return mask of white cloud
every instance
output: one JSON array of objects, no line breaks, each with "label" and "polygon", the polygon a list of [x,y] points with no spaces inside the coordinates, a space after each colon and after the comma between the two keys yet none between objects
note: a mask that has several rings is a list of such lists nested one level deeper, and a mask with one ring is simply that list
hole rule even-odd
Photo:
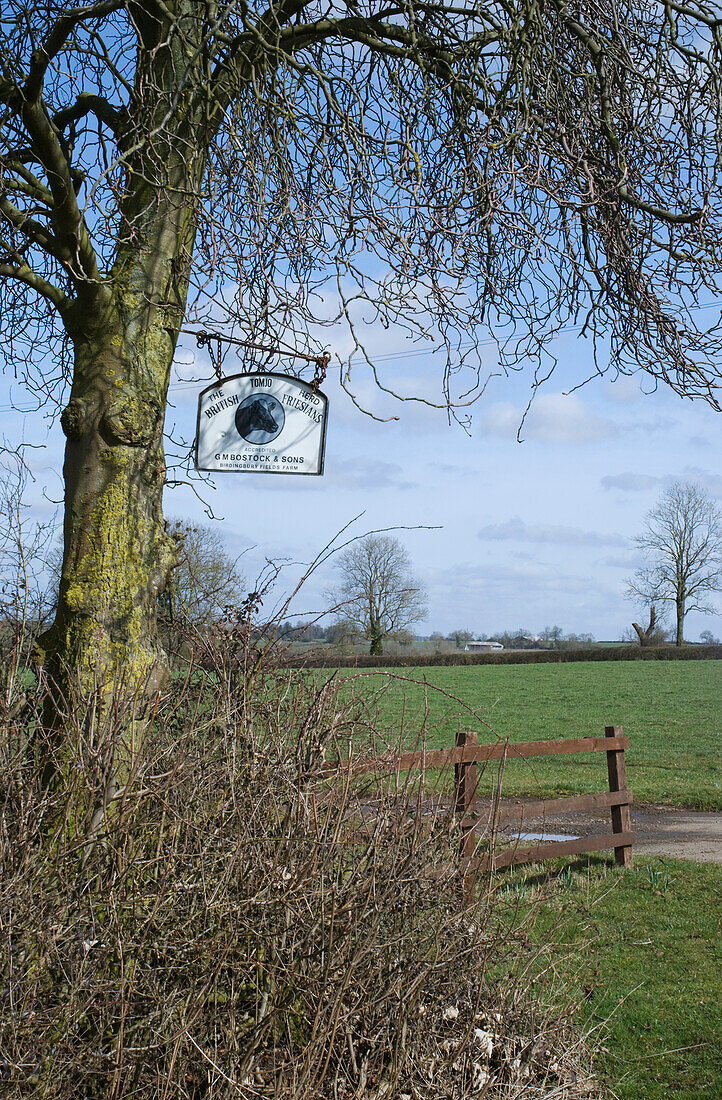
[{"label": "white cloud", "polygon": [[635,550],[630,550],[625,552],[609,555],[601,559],[599,564],[609,568],[617,569],[632,570],[637,568],[644,563],[644,556]]},{"label": "white cloud", "polygon": [[605,476],[601,479],[600,483],[605,490],[617,489],[626,492],[642,492],[647,491],[661,484],[662,479],[658,477],[630,472],[626,472],[616,475]]},{"label": "white cloud", "polygon": [[518,516],[504,523],[488,525],[478,530],[478,537],[483,540],[547,543],[569,546],[627,546],[628,540],[621,535],[612,533],[589,531],[579,528],[561,525],[528,524]]},{"label": "white cloud", "polygon": [[588,631],[600,637],[615,636],[616,620],[624,613],[623,583],[600,577],[591,585],[588,575],[542,562],[521,564],[509,561],[501,563],[464,564],[448,569],[425,570],[424,577],[430,596],[431,611],[428,622],[445,632],[464,622],[474,632],[491,632],[507,628],[513,629],[522,624],[535,631],[552,622],[560,622],[565,630]]},{"label": "white cloud", "polygon": [[641,400],[644,401],[647,395],[643,391],[638,377],[620,374],[613,379],[607,380],[604,386],[604,392],[607,399],[619,405],[631,405]]},{"label": "white cloud", "polygon": [[372,459],[353,458],[351,459],[336,459],[329,471],[328,483],[348,489],[366,489],[371,491],[389,488],[404,490],[414,488],[416,483],[404,479],[404,471],[401,465]]},{"label": "white cloud", "polygon": [[690,446],[702,449],[708,449],[713,445],[711,440],[706,436],[699,434],[689,435],[687,442]]},{"label": "white cloud", "polygon": [[631,420],[620,426],[621,434],[625,436],[635,436],[647,440],[654,435],[662,435],[670,439],[679,426],[679,421],[666,416],[658,416],[646,421],[635,419]]},{"label": "white cloud", "polygon": [[447,478],[452,478],[456,480],[460,478],[472,478],[478,483],[479,474],[477,466],[471,465],[464,466],[445,463],[428,463],[425,468],[427,472],[435,474],[440,474]]},{"label": "white cloud", "polygon": [[[722,498],[722,475],[711,473],[698,467],[688,467],[684,468],[679,478],[679,480],[691,482],[697,485],[706,493],[716,498]],[[667,481],[676,480],[675,478],[668,478]]]},{"label": "white cloud", "polygon": [[600,479],[601,486],[606,490],[619,490],[623,492],[646,492],[656,488],[665,488],[675,481],[691,482],[697,485],[707,494],[716,498],[722,498],[722,476],[697,467],[686,466],[679,474],[669,474],[662,476],[656,476],[631,472],[625,472],[615,475],[608,475]]},{"label": "white cloud", "polygon": [[243,478],[242,485],[252,491],[284,491],[292,493],[322,491],[327,494],[334,490],[366,491],[372,493],[389,489],[396,491],[405,491],[417,488],[418,484],[405,478],[406,472],[400,464],[360,457],[344,459],[336,458],[330,461],[327,455],[324,475],[320,477],[289,474],[258,475],[254,474]]},{"label": "white cloud", "polygon": [[496,402],[487,409],[482,418],[482,426],[488,434],[507,439],[515,439],[518,433],[523,440],[563,443],[578,445],[612,438],[619,434],[619,429],[614,422],[591,411],[577,394],[541,394],[536,397],[520,431],[523,409],[508,402]]}]

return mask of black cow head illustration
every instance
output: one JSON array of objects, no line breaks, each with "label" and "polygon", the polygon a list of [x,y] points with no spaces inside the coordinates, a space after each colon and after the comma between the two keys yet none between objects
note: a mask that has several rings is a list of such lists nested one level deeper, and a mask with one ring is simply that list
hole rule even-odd
[{"label": "black cow head illustration", "polygon": [[248,438],[253,431],[261,431],[273,435],[279,432],[279,425],[265,403],[261,399],[256,399],[249,404],[238,409],[236,416],[236,427],[241,437]]}]

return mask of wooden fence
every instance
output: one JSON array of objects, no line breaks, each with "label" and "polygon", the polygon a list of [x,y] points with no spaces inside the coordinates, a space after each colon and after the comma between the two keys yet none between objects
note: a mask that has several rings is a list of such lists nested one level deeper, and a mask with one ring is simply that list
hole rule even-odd
[{"label": "wooden fence", "polygon": [[[495,870],[515,864],[614,848],[616,864],[632,868],[631,792],[626,785],[625,750],[629,743],[621,726],[607,726],[604,737],[598,737],[480,745],[475,732],[459,732],[454,748],[408,752],[345,765],[345,774],[358,775],[379,772],[395,772],[455,765],[454,808],[461,830],[459,853],[466,897],[473,894],[476,873],[480,870]],[[478,810],[478,764],[496,760],[505,761],[537,757],[603,751],[607,755],[608,790],[599,794],[579,795],[522,803],[510,800],[498,800],[491,806],[492,848],[490,852],[475,856],[481,822]],[[542,843],[521,847],[517,844],[503,850],[496,850],[496,832],[499,825],[568,812],[587,812],[600,809],[609,809],[611,816],[611,833]]]}]

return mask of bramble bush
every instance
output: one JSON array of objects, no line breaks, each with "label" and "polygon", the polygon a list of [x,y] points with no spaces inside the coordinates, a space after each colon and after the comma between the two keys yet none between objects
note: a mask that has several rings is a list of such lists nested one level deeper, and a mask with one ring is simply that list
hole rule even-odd
[{"label": "bramble bush", "polygon": [[[534,965],[544,947],[531,947],[527,917],[517,919],[492,880],[485,881],[473,906],[461,908],[453,865],[459,837],[449,813],[430,824],[417,792],[394,778],[373,785],[323,778],[322,762],[347,755],[348,741],[371,744],[374,719],[369,698],[351,697],[339,676],[321,680],[273,663],[270,645],[262,653],[239,637],[214,660],[208,651],[160,696],[105,700],[75,698],[64,715],[62,744],[43,722],[43,688],[2,704],[0,744],[0,1073],[4,1100],[24,1098],[291,1098],[586,1097],[594,1095],[587,1047],[570,1022],[574,1013],[554,983],[559,967]],[[41,783],[37,755],[57,759],[53,782]]]}]

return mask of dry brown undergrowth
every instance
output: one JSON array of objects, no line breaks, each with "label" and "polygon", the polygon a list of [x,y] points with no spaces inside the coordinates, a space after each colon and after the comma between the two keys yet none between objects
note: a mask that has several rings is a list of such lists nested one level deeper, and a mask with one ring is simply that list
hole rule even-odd
[{"label": "dry brown undergrowth", "polygon": [[[596,1094],[588,1079],[588,1051],[544,979],[531,980],[533,952],[524,922],[514,920],[488,889],[472,909],[461,911],[454,880],[432,881],[429,870],[448,863],[458,841],[448,819],[427,836],[408,812],[409,792],[390,784],[378,802],[371,839],[347,840],[358,790],[313,779],[315,765],[373,726],[367,703],[297,670],[254,671],[235,654],[210,671],[194,669],[154,706],[152,717],[119,705],[92,721],[76,702],[67,735],[62,784],[43,791],[32,758],[43,735],[38,708],[32,701],[5,714],[0,749],[0,922],[0,1093],[7,1100],[23,1097],[72,1098],[381,1098],[534,1097],[578,1099]],[[132,776],[102,816],[98,812],[123,741],[136,739]]]}]

